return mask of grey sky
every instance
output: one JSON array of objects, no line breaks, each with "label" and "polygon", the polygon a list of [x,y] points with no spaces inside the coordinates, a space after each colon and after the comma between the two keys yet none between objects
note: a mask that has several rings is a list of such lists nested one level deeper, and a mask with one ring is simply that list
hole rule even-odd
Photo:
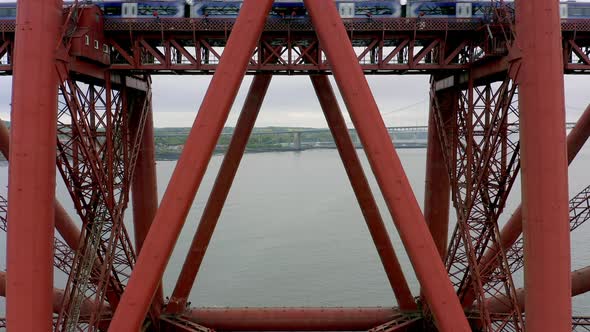
[{"label": "grey sky", "polygon": [[[273,79],[256,125],[261,126],[290,126],[327,127],[308,78],[304,76],[280,76]],[[427,124],[428,100],[428,84],[429,76],[366,76],[387,126],[423,125]],[[153,76],[154,118],[156,127],[191,126],[210,80],[212,76]],[[590,101],[590,94],[587,90],[590,82],[590,77],[569,75],[565,79],[566,107],[567,121],[576,121]],[[9,110],[11,91],[11,79],[7,77],[0,77],[0,118],[9,120]],[[252,77],[247,75],[243,83],[227,123],[228,127],[234,125]],[[12,2],[15,0],[0,0],[0,2]],[[347,113],[345,114],[349,126],[351,126]],[[590,2],[590,0],[581,0],[578,2]],[[333,87],[336,88],[332,78]]]},{"label": "grey sky", "polygon": [[[290,126],[327,127],[308,77],[302,76],[278,76],[273,79],[256,126]],[[387,126],[423,125],[427,124],[428,100],[428,76],[407,76],[367,76],[368,80]],[[191,126],[212,76],[153,76],[153,87],[155,122],[156,127],[184,127]],[[590,77],[568,75],[565,79],[566,105],[567,121],[576,121],[590,101],[590,93],[588,89]],[[11,91],[11,77],[0,77],[0,118],[9,120],[9,110]],[[227,125],[234,126],[252,77],[247,75],[243,83],[229,118]],[[331,78],[335,90],[336,85]],[[347,123],[351,125],[347,115]]]}]

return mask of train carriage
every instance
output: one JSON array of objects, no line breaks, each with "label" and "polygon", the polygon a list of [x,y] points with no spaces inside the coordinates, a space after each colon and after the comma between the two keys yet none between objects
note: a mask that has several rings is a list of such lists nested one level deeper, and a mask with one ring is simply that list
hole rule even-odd
[{"label": "train carriage", "polygon": [[119,2],[110,1],[106,2],[98,2],[97,4],[101,9],[106,17],[135,18],[152,18],[155,16],[164,18],[165,17],[184,17],[185,9],[185,3],[180,1],[131,1]]},{"label": "train carriage", "polygon": [[[495,10],[501,1],[437,1],[407,0],[407,4],[402,6],[399,0],[337,0],[335,2],[341,17],[345,19],[364,18],[430,17],[487,20],[492,18]],[[160,0],[156,1],[127,0],[123,1],[90,1],[100,7],[106,17],[113,18],[169,18],[233,18],[238,17],[243,1],[233,0]],[[307,17],[308,13],[302,0],[275,0],[268,15],[273,18],[285,18],[298,19]],[[562,1],[560,5],[560,15],[562,19],[590,18],[590,2]],[[0,19],[16,19],[16,2],[11,3],[0,3]],[[509,10],[514,11],[514,1],[504,1]],[[70,4],[66,1],[64,7]]]}]

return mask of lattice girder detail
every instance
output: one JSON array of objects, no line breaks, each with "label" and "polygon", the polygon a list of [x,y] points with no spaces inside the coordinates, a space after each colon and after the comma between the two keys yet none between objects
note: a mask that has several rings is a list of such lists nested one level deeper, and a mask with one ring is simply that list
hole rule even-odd
[{"label": "lattice girder detail", "polygon": [[[439,134],[452,185],[452,199],[456,212],[458,221],[447,252],[446,263],[449,275],[462,301],[468,290],[473,289],[476,296],[476,309],[483,331],[522,331],[524,327],[522,317],[516,301],[515,289],[507,262],[503,252],[496,256],[498,268],[489,272],[479,265],[483,253],[499,241],[498,219],[505,205],[509,193],[519,169],[519,159],[517,91],[514,75],[518,70],[518,64],[513,64],[512,75],[507,75],[502,82],[475,84],[471,76],[464,90],[456,90],[456,102],[453,106],[453,114],[443,114],[439,106],[434,84],[431,94]],[[507,306],[513,309],[509,314],[499,316],[491,314],[486,308],[485,298],[496,297],[502,294],[511,302]]]},{"label": "lattice girder detail", "polygon": [[138,152],[141,130],[132,135],[129,129],[130,112],[138,112],[140,124],[145,121],[151,96],[148,91],[139,107],[129,107],[138,103],[129,103],[127,90],[124,86],[118,90],[113,89],[109,74],[105,75],[104,86],[83,83],[72,80],[60,70],[61,78],[58,115],[58,149],[57,164],[77,211],[83,222],[80,249],[76,254],[66,288],[66,299],[56,325],[56,330],[72,331],[78,329],[93,331],[97,329],[103,318],[110,316],[109,312],[95,312],[88,319],[88,324],[79,325],[79,305],[86,297],[99,304],[101,309],[106,308],[106,301],[113,310],[117,305],[135,261],[135,253],[123,222],[124,212],[129,199],[129,188]]},{"label": "lattice girder detail", "polygon": [[[570,225],[570,231],[573,231],[579,227],[588,220],[590,219],[590,186],[587,186],[575,196],[570,199],[569,207]],[[518,239],[506,252],[507,258],[511,273],[513,274],[524,266],[524,240],[521,234]]]}]

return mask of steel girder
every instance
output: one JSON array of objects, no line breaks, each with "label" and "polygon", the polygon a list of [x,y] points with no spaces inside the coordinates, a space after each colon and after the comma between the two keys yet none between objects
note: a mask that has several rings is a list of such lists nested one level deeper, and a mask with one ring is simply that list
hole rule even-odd
[{"label": "steel girder", "polygon": [[[87,297],[100,304],[106,301],[115,309],[135,261],[135,253],[122,220],[128,202],[130,184],[138,151],[140,132],[132,136],[128,129],[130,112],[139,112],[141,119],[145,119],[150,101],[150,94],[144,95],[144,106],[136,109],[128,109],[128,89],[115,90],[111,87],[110,80],[106,77],[104,87],[77,82],[65,75],[61,77],[58,119],[58,167],[79,215],[83,221],[80,248],[76,253],[66,288],[67,300],[59,317],[56,329],[70,331],[78,325],[79,315],[79,303]],[[94,330],[108,313],[96,312],[88,320],[87,330]]]},{"label": "steel girder", "polygon": [[[459,297],[463,300],[468,290],[473,289],[477,303],[476,309],[481,320],[482,327],[487,331],[522,331],[524,327],[521,315],[516,301],[515,290],[506,259],[502,252],[497,257],[496,268],[491,271],[485,271],[485,267],[480,267],[478,262],[487,248],[494,247],[499,240],[498,218],[502,211],[519,169],[518,113],[517,102],[517,85],[511,76],[506,75],[504,81],[497,83],[488,83],[478,87],[471,78],[466,89],[453,92],[456,94],[453,114],[442,114],[436,92],[433,84],[431,96],[437,126],[451,181],[452,200],[457,214],[458,221],[447,252],[446,265]],[[494,316],[485,307],[485,298],[506,295],[512,310],[508,315]],[[518,72],[515,67],[514,75]]]},{"label": "steel girder", "polygon": [[[579,227],[589,219],[590,219],[590,186],[585,188],[570,200],[570,231],[573,231]],[[515,243],[506,251],[506,255],[511,273],[513,274],[524,266],[524,240],[522,234]]]}]

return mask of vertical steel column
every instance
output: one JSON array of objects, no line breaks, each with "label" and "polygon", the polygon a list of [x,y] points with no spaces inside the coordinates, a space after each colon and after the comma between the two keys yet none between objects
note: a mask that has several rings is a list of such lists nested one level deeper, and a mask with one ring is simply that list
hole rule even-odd
[{"label": "vertical steel column", "polygon": [[310,78],[337,147],[341,158],[370,233],[379,255],[388,279],[396,297],[400,310],[417,310],[417,306],[412,296],[383,221],[374,198],[351,139],[335,95],[327,76],[313,74]]},{"label": "vertical steel column", "polygon": [[[439,253],[441,258],[444,259],[447,247],[450,201],[450,181],[441,141],[435,119],[435,110],[431,101],[429,118],[425,186],[424,211],[424,217]],[[439,94],[438,102],[443,116],[447,116],[453,112],[453,105],[457,104],[456,94],[449,91]]]},{"label": "vertical steel column", "polygon": [[53,262],[56,137],[57,95],[57,79],[55,63],[55,54],[61,27],[62,0],[37,1],[21,0],[18,4],[14,67],[11,121],[12,121],[8,195],[10,199],[10,207],[8,213],[7,259],[7,328],[12,331],[50,331],[52,327]]},{"label": "vertical steel column", "polygon": [[110,331],[134,331],[139,329],[167,264],[205,171],[245,73],[249,61],[263,29],[266,17],[272,4],[272,0],[247,0],[243,4],[219,64],[202,103],[182,153],[145,241],[130,279],[110,326]]},{"label": "vertical steel column", "polygon": [[522,182],[523,220],[525,259],[525,306],[527,310],[526,324],[529,331],[571,331],[571,300],[569,216],[567,169],[567,155],[565,137],[564,91],[559,2],[554,0],[542,0],[530,1],[518,0],[516,8],[516,33],[522,53],[522,63],[519,74],[519,91]]},{"label": "vertical steel column", "polygon": [[[66,243],[73,249],[77,249],[79,244],[80,230],[57,199],[55,201],[55,227]],[[10,140],[9,138],[10,134],[8,129],[4,123],[0,120],[0,151],[5,158],[9,161],[10,159]]]},{"label": "vertical steel column", "polygon": [[194,284],[209,243],[226,200],[248,142],[251,133],[258,115],[271,80],[272,76],[267,74],[261,74],[255,76],[251,85],[226,154],[221,165],[213,187],[184,263],[169,303],[166,309],[167,313],[178,313],[184,311],[189,293]]},{"label": "vertical steel column", "polygon": [[[136,256],[140,253],[143,244],[156,213],[158,206],[157,177],[156,172],[155,149],[154,135],[153,116],[150,99],[145,121],[134,172],[132,186],[132,191],[133,219],[135,240]],[[153,307],[158,314],[163,304],[163,291],[160,285],[153,299]],[[140,115],[135,119],[135,133],[142,133],[140,126]]]},{"label": "vertical steel column", "polygon": [[323,47],[354,124],[357,129],[374,173],[412,263],[417,276],[423,288],[426,297],[442,331],[470,331],[469,325],[460,305],[419,207],[376,104],[358,61],[334,2],[321,0],[303,0],[309,12],[320,42]]},{"label": "vertical steel column", "polygon": [[[145,122],[136,163],[132,186],[133,195],[133,214],[135,241],[137,255],[140,252],[144,241],[148,233],[151,224],[158,208],[158,200],[154,137],[153,116],[151,108],[149,109]],[[138,133],[141,128],[134,128]]]}]

